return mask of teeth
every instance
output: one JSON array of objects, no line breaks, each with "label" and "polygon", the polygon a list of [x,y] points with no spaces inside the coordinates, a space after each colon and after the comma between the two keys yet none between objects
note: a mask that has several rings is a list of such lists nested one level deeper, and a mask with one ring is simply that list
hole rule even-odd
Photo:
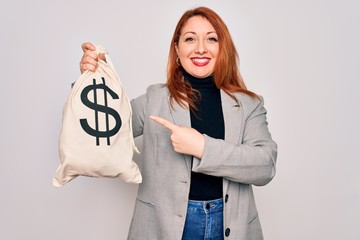
[{"label": "teeth", "polygon": [[200,63],[204,63],[208,61],[208,59],[192,59],[192,61]]}]

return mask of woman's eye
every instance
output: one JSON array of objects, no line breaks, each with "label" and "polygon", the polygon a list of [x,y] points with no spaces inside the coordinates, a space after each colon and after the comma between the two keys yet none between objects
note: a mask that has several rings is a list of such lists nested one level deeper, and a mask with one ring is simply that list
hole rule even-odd
[{"label": "woman's eye", "polygon": [[190,37],[186,37],[188,38],[185,38],[185,42],[189,42],[194,41],[194,38]]},{"label": "woman's eye", "polygon": [[208,41],[213,42],[218,42],[218,39],[214,37],[210,37],[208,40]]}]

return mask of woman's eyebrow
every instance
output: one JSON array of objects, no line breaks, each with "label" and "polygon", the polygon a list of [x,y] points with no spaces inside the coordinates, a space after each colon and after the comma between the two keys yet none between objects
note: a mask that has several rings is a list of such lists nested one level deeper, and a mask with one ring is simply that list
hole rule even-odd
[{"label": "woman's eyebrow", "polygon": [[[184,35],[190,33],[196,35],[196,32],[190,31],[186,32],[182,35]],[[210,34],[215,33],[216,35],[216,31],[210,31],[206,33],[207,35]]]}]

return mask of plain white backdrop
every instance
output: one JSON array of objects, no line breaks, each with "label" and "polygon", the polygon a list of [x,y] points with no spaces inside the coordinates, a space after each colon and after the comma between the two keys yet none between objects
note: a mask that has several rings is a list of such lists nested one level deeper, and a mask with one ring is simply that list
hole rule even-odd
[{"label": "plain white backdrop", "polygon": [[47,0],[18,1],[1,0],[0,19],[1,38],[0,137],[0,161],[0,240],[30,240],[96,239],[117,240],[126,239],[138,185],[127,184],[118,179],[99,179],[79,177],[61,188],[52,187],[52,178],[59,164],[58,141],[61,124],[62,107],[70,90],[70,84],[79,77],[79,62],[82,55],[81,43],[88,41],[102,45],[108,50],[129,97],[133,98],[143,93],[148,85],[165,81],[166,61],[173,29],[182,13],[191,7],[206,6],[215,10],[227,24],[240,56],[240,69],[249,88],[265,98],[270,130],[279,147],[277,175],[268,186],[254,188],[265,240],[317,240],[360,239],[360,167],[359,154],[360,116],[359,112],[360,48],[360,2],[355,0],[313,0],[293,1],[285,0],[171,1],[167,0],[139,1],[106,0],[102,1]]}]

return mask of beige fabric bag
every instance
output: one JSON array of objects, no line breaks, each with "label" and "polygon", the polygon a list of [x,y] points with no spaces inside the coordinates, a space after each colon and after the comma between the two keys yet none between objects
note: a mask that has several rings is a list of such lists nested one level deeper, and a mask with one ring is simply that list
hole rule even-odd
[{"label": "beige fabric bag", "polygon": [[103,177],[118,177],[126,182],[133,183],[140,183],[143,179],[136,163],[132,160],[134,152],[138,152],[134,142],[131,123],[132,110],[127,96],[123,89],[119,78],[104,48],[98,45],[96,53],[105,53],[106,58],[106,62],[99,60],[99,66],[95,72],[85,71],[74,84],[68,97],[63,109],[63,117],[59,143],[60,165],[53,179],[53,184],[56,188],[62,186],[78,176]]}]

